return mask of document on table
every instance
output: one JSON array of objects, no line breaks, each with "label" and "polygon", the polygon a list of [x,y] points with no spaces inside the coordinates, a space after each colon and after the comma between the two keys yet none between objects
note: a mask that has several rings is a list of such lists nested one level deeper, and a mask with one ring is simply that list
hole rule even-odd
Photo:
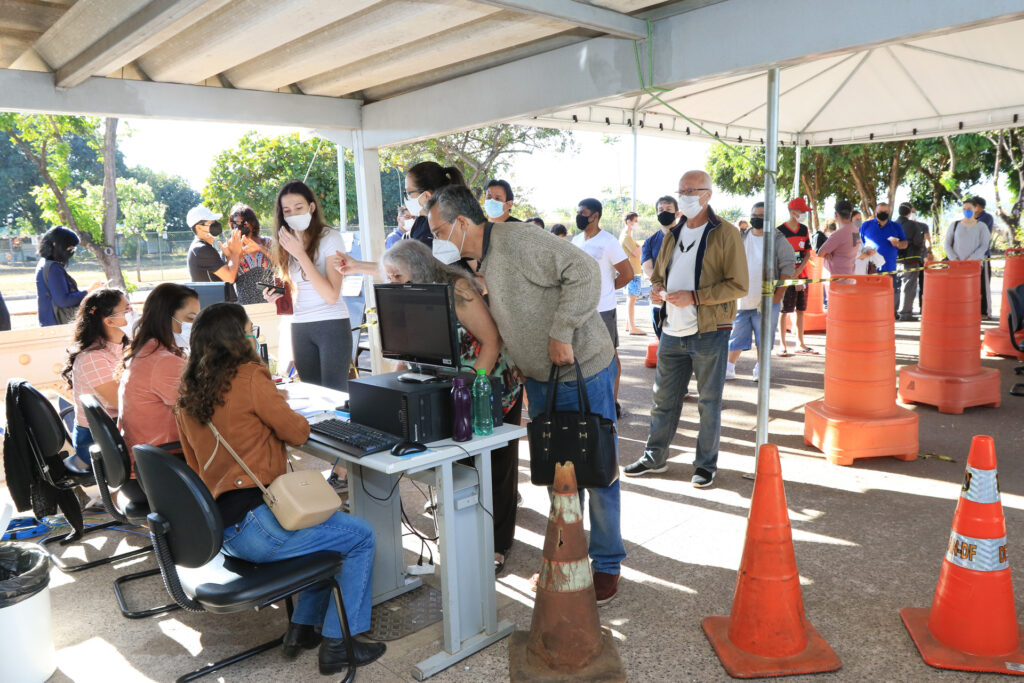
[{"label": "document on table", "polygon": [[359,275],[348,275],[343,278],[341,293],[343,297],[358,297],[362,293],[363,283],[363,276]]}]

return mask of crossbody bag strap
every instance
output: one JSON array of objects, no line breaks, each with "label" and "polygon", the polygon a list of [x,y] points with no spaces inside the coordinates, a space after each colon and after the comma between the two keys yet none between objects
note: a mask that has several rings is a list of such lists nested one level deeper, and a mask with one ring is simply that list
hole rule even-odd
[{"label": "crossbody bag strap", "polygon": [[235,460],[243,470],[253,481],[266,497],[272,502],[276,502],[275,498],[237,454],[226,440],[222,436],[213,424],[210,421],[207,425],[216,437],[218,444],[204,466],[203,465],[204,472],[212,462],[221,443],[223,444],[229,453]]}]

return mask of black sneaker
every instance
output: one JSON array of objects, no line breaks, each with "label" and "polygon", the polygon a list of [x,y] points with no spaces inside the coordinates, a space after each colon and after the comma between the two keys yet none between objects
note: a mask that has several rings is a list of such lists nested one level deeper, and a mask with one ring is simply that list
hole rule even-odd
[{"label": "black sneaker", "polygon": [[713,485],[715,477],[715,473],[703,468],[696,468],[696,469],[691,479],[691,484],[697,488],[707,488]]},{"label": "black sneaker", "polygon": [[655,467],[649,466],[641,459],[623,468],[623,473],[627,476],[634,477],[654,473],[663,473],[667,471],[667,466]]}]

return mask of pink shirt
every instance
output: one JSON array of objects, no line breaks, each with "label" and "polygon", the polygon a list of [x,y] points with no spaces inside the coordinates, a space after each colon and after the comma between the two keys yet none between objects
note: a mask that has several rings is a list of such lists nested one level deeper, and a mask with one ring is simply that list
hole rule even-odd
[{"label": "pink shirt", "polygon": [[858,228],[852,223],[840,226],[832,233],[818,251],[818,255],[824,257],[824,265],[830,276],[846,275],[853,274],[857,256],[860,250],[861,244]]},{"label": "pink shirt", "polygon": [[100,347],[92,347],[76,355],[72,368],[73,395],[75,402],[75,419],[78,426],[88,428],[88,423],[79,398],[84,394],[93,394],[110,416],[116,418],[117,408],[106,403],[102,397],[95,391],[94,387],[117,381],[116,371],[123,354],[123,347],[116,343],[106,342]]},{"label": "pink shirt", "polygon": [[160,445],[179,440],[173,407],[178,399],[181,374],[186,363],[185,359],[174,354],[154,340],[150,340],[135,357],[129,361],[121,379],[118,393],[120,409],[119,424],[128,449],[140,444]]}]

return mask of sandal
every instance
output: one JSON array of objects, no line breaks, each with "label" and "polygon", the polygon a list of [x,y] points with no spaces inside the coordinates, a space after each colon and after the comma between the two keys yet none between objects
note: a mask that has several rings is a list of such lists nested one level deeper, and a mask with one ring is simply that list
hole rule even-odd
[{"label": "sandal", "polygon": [[[498,576],[504,569],[507,558],[507,556],[501,553],[495,553],[494,565],[495,571],[495,575]],[[501,556],[501,559],[496,559]]]},{"label": "sandal", "polygon": [[790,357],[794,355],[787,350],[783,350],[783,351],[777,354],[776,353],[777,357]]},{"label": "sandal", "polygon": [[815,350],[810,347],[806,346],[796,351],[796,353],[810,355],[819,355],[819,353]]}]

